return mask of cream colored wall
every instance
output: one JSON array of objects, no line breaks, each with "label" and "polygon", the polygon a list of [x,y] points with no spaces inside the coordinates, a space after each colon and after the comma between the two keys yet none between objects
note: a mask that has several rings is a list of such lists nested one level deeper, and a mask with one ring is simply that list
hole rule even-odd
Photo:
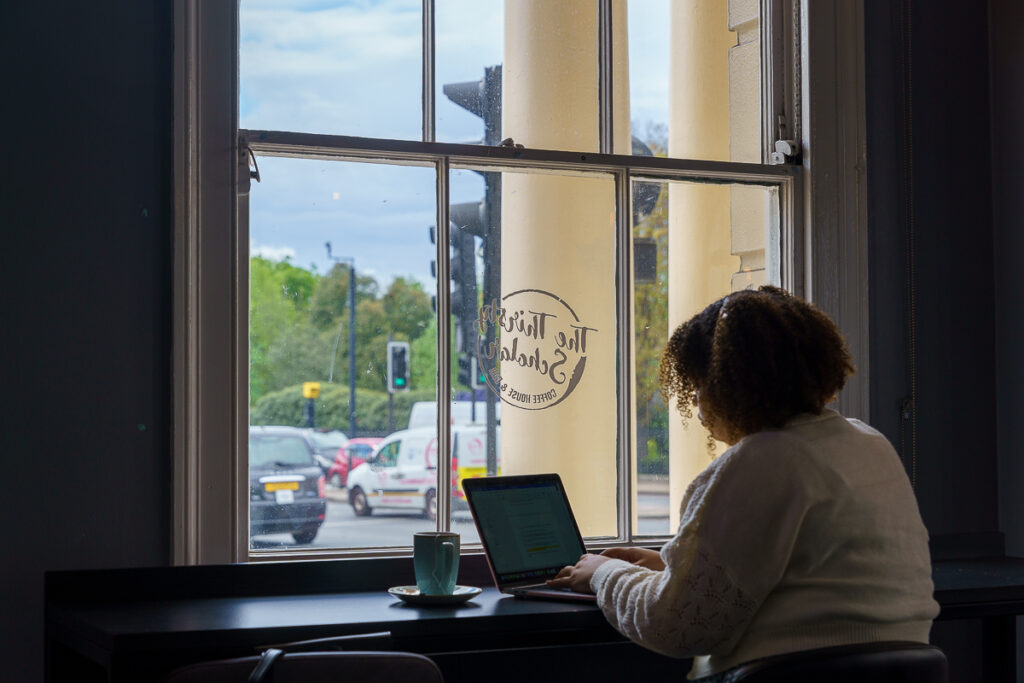
[{"label": "cream colored wall", "polygon": [[[729,49],[729,123],[730,161],[757,163],[761,161],[760,53],[758,0],[729,0],[729,29],[735,34],[736,44]],[[740,257],[739,271],[732,276],[730,289],[734,291],[765,283],[765,251],[766,207],[766,194],[763,188],[736,186],[730,189],[732,254]]]},{"label": "cream colored wall", "polygon": [[[564,299],[587,325],[598,330],[590,335],[585,372],[579,385],[563,403],[539,410],[503,406],[502,473],[508,474],[556,471],[561,474],[584,536],[617,534],[617,444],[614,184],[610,176],[600,180],[544,174],[504,173],[502,180],[502,295],[528,288],[546,290]],[[513,0],[505,4],[505,49],[503,73],[503,134],[528,147],[589,151],[598,150],[597,5],[593,0]],[[615,72],[614,143],[618,151],[629,150],[628,89],[624,30],[620,30]],[[625,29],[625,1],[614,2],[614,22]]]},{"label": "cream colored wall", "polygon": [[[758,11],[757,0],[674,0],[671,7],[671,36],[669,154],[673,157],[760,162],[760,95]],[[674,183],[669,185],[669,332],[715,300],[735,290],[763,283],[767,196],[762,188]],[[678,528],[681,499],[690,481],[724,448],[719,443],[713,453],[707,449],[707,433],[695,416],[685,428],[672,405],[669,423],[670,529]]]}]

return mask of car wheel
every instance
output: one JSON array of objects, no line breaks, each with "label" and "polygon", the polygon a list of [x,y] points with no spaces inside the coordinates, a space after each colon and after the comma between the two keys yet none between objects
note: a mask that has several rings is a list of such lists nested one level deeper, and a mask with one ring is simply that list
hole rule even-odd
[{"label": "car wheel", "polygon": [[426,494],[423,515],[425,518],[433,521],[437,519],[437,507],[436,492],[433,490],[429,490]]},{"label": "car wheel", "polygon": [[339,473],[335,472],[330,479],[330,483],[333,487],[337,488],[341,488],[344,484]]},{"label": "car wheel", "polygon": [[351,505],[356,516],[364,517],[371,515],[373,510],[368,504],[366,496],[362,489],[357,486],[350,491],[349,496]]},{"label": "car wheel", "polygon": [[299,544],[306,544],[310,543],[314,540],[318,533],[320,526],[318,525],[312,527],[308,527],[292,532],[293,539]]}]

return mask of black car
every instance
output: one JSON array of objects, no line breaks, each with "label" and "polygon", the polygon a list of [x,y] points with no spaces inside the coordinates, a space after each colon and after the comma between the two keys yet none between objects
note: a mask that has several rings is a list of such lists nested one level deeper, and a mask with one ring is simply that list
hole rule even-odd
[{"label": "black car", "polygon": [[250,511],[250,535],[289,532],[297,543],[311,543],[325,520],[326,506],[323,475],[316,460],[313,446],[302,430],[292,427],[270,427],[252,426],[249,433]]},{"label": "black car", "polygon": [[303,432],[311,441],[316,460],[325,476],[334,463],[335,457],[341,447],[347,443],[348,437],[339,430],[303,428]]}]

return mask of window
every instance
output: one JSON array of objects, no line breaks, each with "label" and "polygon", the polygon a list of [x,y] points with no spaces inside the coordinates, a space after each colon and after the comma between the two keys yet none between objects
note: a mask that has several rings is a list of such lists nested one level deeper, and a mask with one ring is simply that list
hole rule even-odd
[{"label": "window", "polygon": [[[187,113],[202,115],[194,100],[214,99],[209,63],[228,69],[234,49],[240,56],[237,162],[232,165],[239,200],[229,205],[204,198],[201,184],[182,198],[186,221],[178,242],[183,285],[178,291],[185,322],[190,305],[204,321],[227,309],[228,330],[182,323],[179,392],[177,491],[180,562],[319,554],[407,552],[412,530],[453,527],[471,547],[476,535],[464,510],[459,482],[470,475],[559,471],[585,535],[594,546],[655,539],[672,533],[683,489],[709,457],[696,424],[684,432],[655,389],[656,359],[670,329],[718,295],[767,281],[808,290],[802,222],[807,209],[799,166],[767,163],[780,133],[799,136],[785,36],[795,27],[789,3],[691,2],[693,13],[667,2],[463,3],[452,0],[300,5],[242,0],[240,43],[190,52],[178,73],[206,75],[206,89],[178,96]],[[236,491],[249,466],[243,435],[249,424],[340,429],[352,443],[351,452],[336,451],[336,478],[324,471],[327,518],[310,543],[286,534],[254,542],[245,533],[246,501],[238,494],[224,505],[224,519],[197,482],[219,480]],[[199,26],[184,8],[177,19],[198,46],[234,18],[230,12]],[[225,340],[232,340],[221,385],[197,366],[212,370]],[[227,297],[200,276],[230,264]],[[234,231],[212,234],[217,209]],[[208,157],[184,129],[184,150]],[[233,426],[203,433],[218,413]],[[199,458],[222,443],[231,457]],[[306,382],[319,383],[319,395],[302,396]],[[396,361],[388,343],[408,345]],[[226,395],[227,406],[198,396]]]}]

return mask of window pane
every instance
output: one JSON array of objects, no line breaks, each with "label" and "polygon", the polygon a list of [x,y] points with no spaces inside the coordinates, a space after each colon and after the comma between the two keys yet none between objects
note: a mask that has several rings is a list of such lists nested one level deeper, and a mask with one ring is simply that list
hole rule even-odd
[{"label": "window pane", "polygon": [[436,0],[436,116],[438,141],[495,145],[508,136],[527,147],[566,150],[596,151],[598,147],[598,31],[596,2],[572,2],[481,0]]},{"label": "window pane", "polygon": [[644,0],[628,3],[628,98],[634,154],[670,155],[679,158],[741,161],[759,163],[761,159],[760,48],[758,2]]},{"label": "window pane", "polygon": [[416,140],[421,139],[422,21],[419,0],[382,0],[356,3],[337,1],[298,3],[281,0],[243,0],[240,9],[240,128],[247,128]]},{"label": "window pane", "polygon": [[713,455],[723,450],[719,443],[714,451],[708,449],[707,433],[694,416],[685,430],[675,406],[667,406],[659,391],[658,370],[661,353],[672,330],[716,299],[731,292],[768,283],[780,285],[778,192],[775,188],[739,185],[719,185],[643,180],[633,180],[633,260],[635,443],[634,473],[637,480],[633,532],[640,535],[673,534],[679,523],[678,511],[686,486],[710,461]]},{"label": "window pane", "polygon": [[[431,301],[436,289],[429,268],[435,252],[427,231],[437,215],[434,168],[350,162],[259,157],[262,182],[253,184],[250,197],[250,417],[252,428],[250,459],[251,549],[310,547],[342,548],[411,545],[412,531],[432,529],[434,522],[424,517],[436,479],[436,427],[431,419],[415,431],[406,430],[418,403],[433,405],[436,388],[436,326]],[[405,342],[402,356],[391,360],[407,367],[399,391],[388,394],[388,341]],[[393,476],[397,466],[414,465],[417,470],[402,482]],[[320,384],[316,398],[304,397],[304,383]]]},{"label": "window pane", "polygon": [[436,138],[443,142],[497,144],[501,139],[501,74],[504,57],[504,0],[437,0],[435,4],[436,56]]},{"label": "window pane", "polygon": [[453,393],[456,440],[466,437],[465,449],[456,451],[454,510],[464,507],[459,480],[496,472],[504,475],[555,472],[561,475],[584,537],[617,536],[617,425],[614,182],[610,176],[456,170],[451,172],[453,355]]}]

